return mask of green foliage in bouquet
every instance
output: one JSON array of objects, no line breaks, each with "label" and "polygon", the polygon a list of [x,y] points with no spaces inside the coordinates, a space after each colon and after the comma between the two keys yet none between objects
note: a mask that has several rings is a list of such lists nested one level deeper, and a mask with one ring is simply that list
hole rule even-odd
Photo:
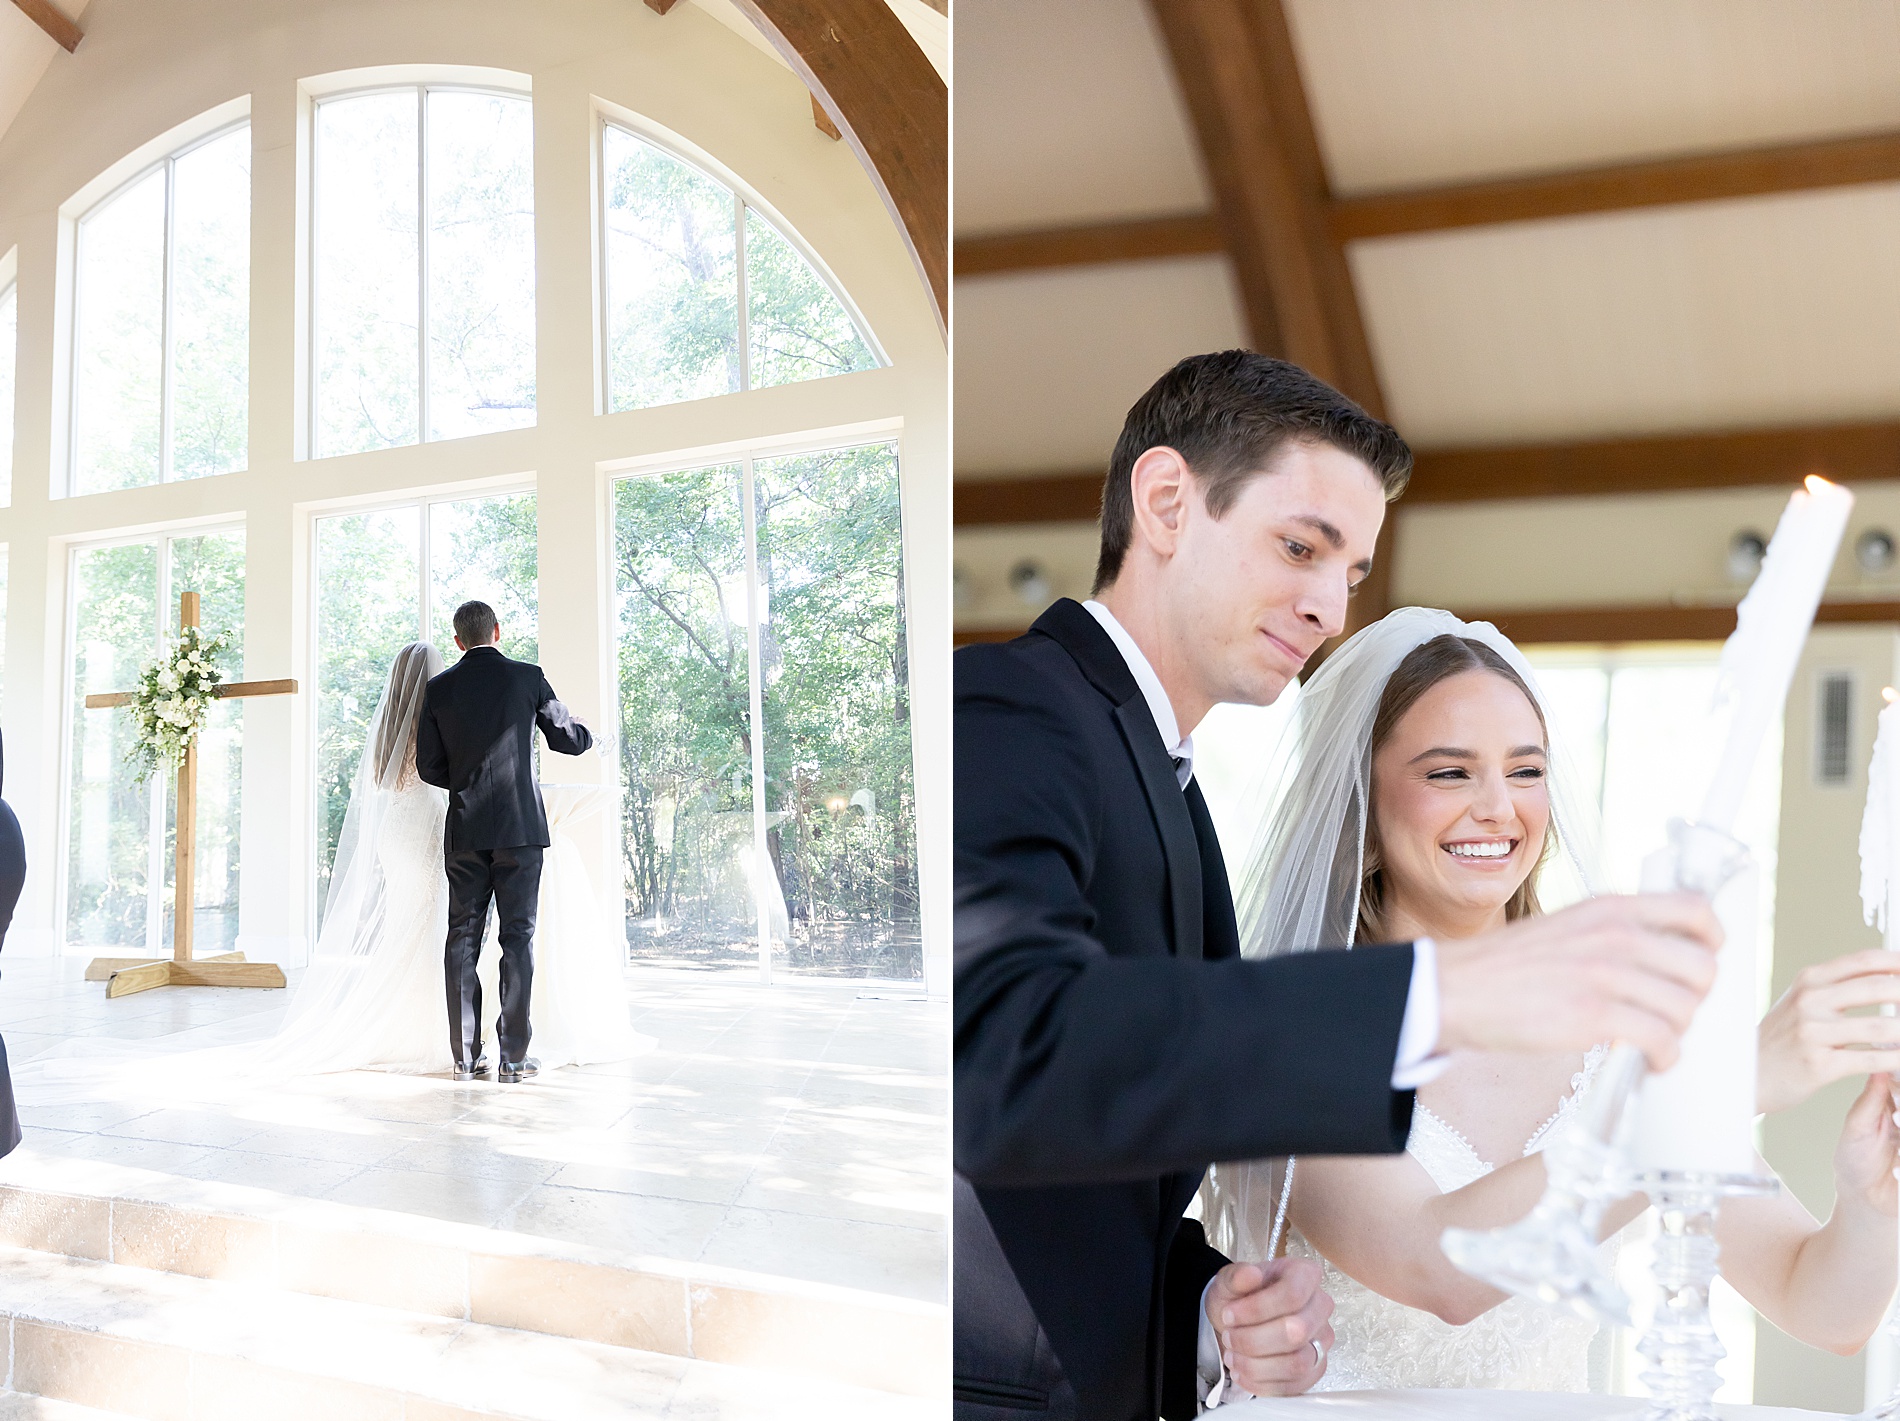
[{"label": "green foliage in bouquet", "polygon": [[166,656],[144,668],[131,703],[138,737],[126,759],[137,767],[137,779],[143,782],[162,766],[175,771],[203,727],[218,686],[224,681],[216,659],[231,641],[229,633],[208,634],[200,627],[185,627]]}]

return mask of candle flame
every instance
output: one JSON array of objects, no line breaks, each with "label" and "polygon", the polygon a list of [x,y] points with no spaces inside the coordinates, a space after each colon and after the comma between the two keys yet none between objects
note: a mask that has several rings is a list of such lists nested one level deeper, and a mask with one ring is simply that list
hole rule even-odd
[{"label": "candle flame", "polygon": [[1835,486],[1830,481],[1816,474],[1811,474],[1805,477],[1804,483],[1807,489],[1811,494],[1818,494]]},{"label": "candle flame", "polygon": [[1883,699],[1887,704],[1891,704],[1900,698],[1900,691],[1896,691],[1894,687],[1889,686],[1883,689],[1882,693]]}]

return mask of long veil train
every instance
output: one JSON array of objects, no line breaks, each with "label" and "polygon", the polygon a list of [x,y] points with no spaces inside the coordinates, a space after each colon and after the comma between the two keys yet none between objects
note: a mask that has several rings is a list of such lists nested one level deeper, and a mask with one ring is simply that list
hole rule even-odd
[{"label": "long veil train", "polygon": [[[414,762],[415,727],[426,683],[444,664],[434,646],[416,642],[399,651],[367,731],[334,861],[316,949],[281,1018],[269,1011],[144,1042],[76,1040],[25,1064],[15,1075],[25,1094],[42,1102],[109,1084],[132,1091],[199,1091],[354,1069],[445,1074],[451,1066],[442,957],[448,897],[442,859],[446,793],[418,779]],[[606,792],[591,786],[545,786],[552,842],[544,858],[531,1010],[532,1051],[545,1069],[626,1059],[654,1047],[629,1024],[623,976],[624,946],[602,906],[571,834],[575,821],[603,806]],[[485,1041],[494,1041],[498,962],[492,917],[481,957]]]}]

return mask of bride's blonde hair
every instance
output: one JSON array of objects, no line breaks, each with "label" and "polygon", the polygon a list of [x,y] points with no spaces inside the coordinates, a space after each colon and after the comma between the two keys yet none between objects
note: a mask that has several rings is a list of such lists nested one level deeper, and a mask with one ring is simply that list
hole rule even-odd
[{"label": "bride's blonde hair", "polygon": [[[1536,715],[1548,749],[1549,729],[1540,702],[1515,669],[1491,647],[1478,640],[1445,633],[1419,644],[1399,663],[1386,682],[1376,710],[1367,753],[1369,765],[1406,714],[1429,689],[1445,680],[1474,670],[1496,674],[1521,692]],[[1376,818],[1368,813],[1361,873],[1357,941],[1380,942],[1389,899]],[[1535,865],[1505,905],[1507,922],[1540,913],[1537,886],[1542,870],[1559,845],[1554,814],[1547,823],[1544,842]]]}]

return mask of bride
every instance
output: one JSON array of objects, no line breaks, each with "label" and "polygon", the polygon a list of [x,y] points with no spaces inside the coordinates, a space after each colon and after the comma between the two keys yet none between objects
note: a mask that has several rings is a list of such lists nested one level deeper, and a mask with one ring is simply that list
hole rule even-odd
[{"label": "bride", "polygon": [[[1462,938],[1537,912],[1546,872],[1568,876],[1573,894],[1593,885],[1586,827],[1549,740],[1547,714],[1528,664],[1496,628],[1413,607],[1394,613],[1350,639],[1303,688],[1279,783],[1284,785],[1238,884],[1243,951],[1255,957],[1303,944]],[[1211,1169],[1200,1200],[1212,1242],[1233,1258],[1268,1258],[1281,1251],[1318,1259],[1335,1306],[1333,1346],[1318,1388],[1475,1387],[1586,1391],[1594,1324],[1500,1292],[1455,1270],[1437,1246],[1445,1227],[1490,1228],[1522,1218],[1544,1188],[1540,1149],[1588,1089],[1606,1048],[1582,1056],[1456,1057],[1418,1093],[1408,1147],[1401,1156],[1223,1164]],[[1844,1354],[1859,1350],[1880,1321],[1895,1286],[1895,1145],[1888,1076],[1874,1074],[1848,1114],[1835,1155],[1837,1207],[1823,1226],[1789,1193],[1726,1202],[1717,1225],[1725,1278],[1764,1316],[1801,1341]],[[1802,1032],[1788,1021],[1821,1000],[1811,993],[1764,1022],[1762,1101],[1789,1105],[1864,1058],[1815,1065],[1788,1044]],[[1639,1195],[1614,1210],[1607,1228],[1620,1230],[1647,1206]]]},{"label": "bride", "polygon": [[[257,1041],[230,1039],[257,1030],[250,1019],[175,1034],[158,1042],[78,1042],[67,1052],[37,1058],[20,1072],[27,1090],[96,1085],[101,1065],[114,1067],[147,1089],[176,1089],[183,1079],[205,1087],[361,1069],[447,1075],[452,1067],[444,972],[447,900],[443,855],[446,792],[420,780],[415,767],[416,727],[427,682],[445,667],[434,645],[417,641],[399,650],[367,732],[335,858],[316,949],[275,1033]],[[544,1069],[626,1059],[655,1044],[631,1030],[623,977],[624,948],[601,911],[576,847],[563,837],[561,820],[594,790],[547,786],[552,843],[544,857],[531,1014],[534,1050]],[[492,916],[480,960],[485,1036],[492,1035],[499,992]]]}]

